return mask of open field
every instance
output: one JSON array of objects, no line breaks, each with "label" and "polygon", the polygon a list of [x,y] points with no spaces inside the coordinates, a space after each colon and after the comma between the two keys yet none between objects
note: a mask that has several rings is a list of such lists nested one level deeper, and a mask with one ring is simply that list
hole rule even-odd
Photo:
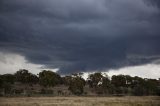
[{"label": "open field", "polygon": [[14,98],[0,98],[0,106],[160,106],[160,97],[25,97],[19,98],[21,97],[18,97]]}]

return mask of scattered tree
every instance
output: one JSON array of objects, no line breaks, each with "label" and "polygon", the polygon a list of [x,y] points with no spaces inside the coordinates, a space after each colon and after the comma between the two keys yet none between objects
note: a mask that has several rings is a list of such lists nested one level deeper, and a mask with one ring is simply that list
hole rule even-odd
[{"label": "scattered tree", "polygon": [[50,71],[43,70],[43,71],[39,73],[39,81],[40,85],[47,87],[52,87],[58,84],[61,84],[62,80],[60,76],[60,75],[57,74],[57,73]]},{"label": "scattered tree", "polygon": [[14,84],[15,80],[15,76],[11,74],[5,74],[1,76],[3,80],[3,82],[7,83]]},{"label": "scattered tree", "polygon": [[74,76],[76,77],[72,77],[72,78],[69,85],[69,89],[73,94],[77,95],[81,95],[83,92],[83,88],[85,85],[85,80],[82,78],[78,76]]},{"label": "scattered tree", "polygon": [[3,84],[3,79],[1,74],[0,76],[0,88],[2,88]]},{"label": "scattered tree", "polygon": [[20,82],[24,84],[30,84],[30,85],[38,83],[39,80],[37,76],[31,73],[27,70],[25,69],[21,69],[23,70],[20,70],[15,73],[16,81]]},{"label": "scattered tree", "polygon": [[95,88],[99,86],[97,85],[101,82],[99,81],[103,82],[102,81],[103,76],[102,73],[97,73],[99,72],[92,74],[90,74],[88,79],[88,83],[91,88]]},{"label": "scattered tree", "polygon": [[[84,93],[84,87],[85,85],[89,85],[89,89],[94,93],[101,95],[134,95],[138,96],[149,95],[160,95],[160,80],[154,79],[149,79],[138,77],[139,76],[132,77],[128,75],[113,75],[110,80],[110,78],[106,75],[101,74],[103,73],[94,73],[89,75],[87,81],[86,81],[82,78],[83,74],[84,73],[79,73],[73,74],[70,76],[66,76],[62,77],[58,74],[54,72],[50,71],[44,70],[38,74],[38,76],[35,75],[31,73],[27,70],[23,69],[18,71],[14,74],[8,74],[0,75],[0,91],[3,92],[4,90],[4,94],[9,95],[15,92],[16,91],[15,87],[14,82],[22,82],[19,84],[23,84],[24,88],[20,88],[20,91],[22,92],[29,91],[35,89],[34,86],[27,86],[29,85],[40,84],[38,85],[45,86],[43,87],[41,88],[41,93],[49,94],[53,94],[53,87],[57,85],[62,84],[68,87],[68,88],[72,93],[76,95],[87,94],[87,92]],[[52,88],[48,88],[43,88],[46,87],[50,87]]]}]

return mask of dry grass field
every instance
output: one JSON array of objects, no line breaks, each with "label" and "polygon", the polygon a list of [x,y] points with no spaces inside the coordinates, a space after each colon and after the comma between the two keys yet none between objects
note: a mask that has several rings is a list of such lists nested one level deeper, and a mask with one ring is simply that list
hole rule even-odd
[{"label": "dry grass field", "polygon": [[18,97],[14,98],[0,98],[0,106],[160,106],[160,97],[25,97],[19,98],[21,97]]}]

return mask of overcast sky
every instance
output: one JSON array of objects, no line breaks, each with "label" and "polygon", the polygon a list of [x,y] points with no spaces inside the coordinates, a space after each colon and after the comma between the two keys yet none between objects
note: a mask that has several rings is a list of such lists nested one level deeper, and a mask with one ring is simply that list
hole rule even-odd
[{"label": "overcast sky", "polygon": [[31,72],[36,73],[44,69],[50,69],[56,71],[61,74],[68,74],[78,72],[91,72],[100,71],[117,74],[129,74],[152,78],[160,78],[160,4],[160,0],[0,0],[0,74],[9,73],[13,73],[21,68],[29,69]]}]

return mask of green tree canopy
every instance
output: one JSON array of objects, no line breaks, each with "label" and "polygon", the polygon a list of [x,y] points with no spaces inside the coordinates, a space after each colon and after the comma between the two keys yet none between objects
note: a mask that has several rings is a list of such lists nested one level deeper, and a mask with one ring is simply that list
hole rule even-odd
[{"label": "green tree canopy", "polygon": [[0,75],[0,87],[2,87],[3,83],[2,75]]},{"label": "green tree canopy", "polygon": [[39,73],[39,77],[40,85],[45,86],[45,87],[50,86],[48,87],[54,86],[61,83],[62,81],[61,77],[59,77],[61,76],[56,73],[51,71],[43,70],[43,71]]},{"label": "green tree canopy", "polygon": [[88,84],[90,85],[91,89],[92,87],[95,88],[97,87],[99,82],[102,81],[103,76],[102,73],[100,73],[96,72],[98,73],[90,74],[88,80]]},{"label": "green tree canopy", "polygon": [[83,89],[85,85],[85,81],[82,77],[76,76],[72,77],[72,78],[69,85],[69,89],[73,94],[78,95],[82,94],[83,93]]},{"label": "green tree canopy", "polygon": [[15,76],[11,74],[5,74],[0,76],[2,77],[4,83],[7,83],[14,84],[15,80]]},{"label": "green tree canopy", "polygon": [[112,77],[112,81],[111,81],[114,86],[117,87],[126,87],[126,80],[125,75],[116,75],[118,76],[114,75]]},{"label": "green tree canopy", "polygon": [[18,71],[15,73],[16,80],[19,82],[26,84],[34,84],[38,83],[38,77],[35,75],[31,73],[27,70],[26,69],[22,69]]}]

